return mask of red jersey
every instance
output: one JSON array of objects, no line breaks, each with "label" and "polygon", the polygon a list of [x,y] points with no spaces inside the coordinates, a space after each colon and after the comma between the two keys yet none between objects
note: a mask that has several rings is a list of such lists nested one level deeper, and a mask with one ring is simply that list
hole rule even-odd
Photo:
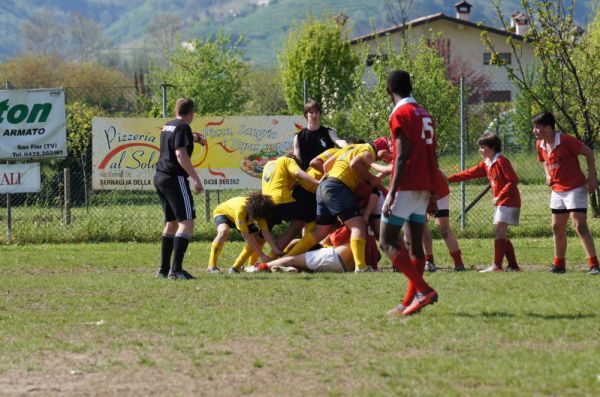
[{"label": "red jersey", "polygon": [[448,183],[443,173],[438,168],[436,175],[436,183],[437,189],[436,187],[435,193],[438,199],[445,197],[450,194],[450,191]]},{"label": "red jersey", "polygon": [[555,132],[554,145],[549,154],[546,148],[545,141],[541,140],[536,142],[538,160],[545,163],[551,178],[550,185],[552,190],[558,192],[568,191],[582,186],[586,184],[586,178],[581,169],[579,162],[578,155],[581,154],[583,143],[573,137],[559,132]]},{"label": "red jersey", "polygon": [[393,160],[400,154],[396,152],[396,139],[401,132],[408,141],[408,154],[401,177],[398,190],[411,191],[436,191],[436,174],[438,167],[436,152],[436,139],[434,119],[425,108],[417,104],[412,97],[402,98],[395,107],[389,118],[389,123],[393,146]]},{"label": "red jersey", "polygon": [[491,185],[493,197],[498,199],[494,205],[520,208],[521,204],[520,194],[518,188],[518,178],[509,160],[498,153],[490,163],[484,160],[477,165],[466,170],[453,175],[448,178],[450,182],[459,182],[474,179],[487,177]]}]

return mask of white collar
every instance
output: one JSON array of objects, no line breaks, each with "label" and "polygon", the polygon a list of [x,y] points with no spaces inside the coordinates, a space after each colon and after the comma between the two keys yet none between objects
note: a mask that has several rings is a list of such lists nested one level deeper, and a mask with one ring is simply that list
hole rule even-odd
[{"label": "white collar", "polygon": [[[554,145],[550,148],[553,150],[560,144],[560,140],[561,134],[559,131],[554,131]],[[546,148],[546,142],[545,140],[541,140],[540,143],[540,147],[545,150]]]},{"label": "white collar", "polygon": [[488,169],[494,164],[500,155],[500,152],[499,152],[495,154],[495,155],[491,160],[486,158],[484,161],[485,164]]},{"label": "white collar", "polygon": [[402,98],[399,102],[397,102],[392,112],[392,114],[401,106],[405,104],[412,103],[416,104],[417,103],[415,99],[411,96],[407,96],[409,97]]}]

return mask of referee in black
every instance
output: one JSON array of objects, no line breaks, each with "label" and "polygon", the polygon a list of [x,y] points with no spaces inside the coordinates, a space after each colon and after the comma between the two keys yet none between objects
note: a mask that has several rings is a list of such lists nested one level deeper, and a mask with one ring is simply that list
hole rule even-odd
[{"label": "referee in black", "polygon": [[196,216],[194,202],[187,177],[191,177],[195,192],[200,193],[203,189],[201,181],[192,165],[190,157],[193,151],[194,141],[204,146],[207,142],[201,134],[192,132],[190,125],[194,117],[194,103],[191,99],[181,98],[176,101],[175,110],[176,119],[166,123],[161,132],[160,139],[160,154],[154,177],[154,185],[158,193],[165,216],[165,226],[163,231],[161,249],[161,265],[157,274],[157,278],[182,279],[186,280],[195,278],[183,269],[182,262],[194,229],[194,220]]}]

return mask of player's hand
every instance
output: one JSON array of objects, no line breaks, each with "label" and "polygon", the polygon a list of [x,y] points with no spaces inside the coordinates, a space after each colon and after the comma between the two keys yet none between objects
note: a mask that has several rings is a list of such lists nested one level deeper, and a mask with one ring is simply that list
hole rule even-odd
[{"label": "player's hand", "polygon": [[271,249],[271,251],[270,256],[274,259],[284,256],[285,254],[283,251],[277,248],[278,249]]},{"label": "player's hand", "polygon": [[388,218],[391,213],[391,208],[395,200],[395,192],[390,191],[386,196],[382,209],[382,213]]},{"label": "player's hand", "polygon": [[588,179],[588,193],[593,193],[597,188],[597,179],[595,173],[594,175],[590,175],[590,176]]},{"label": "player's hand", "polygon": [[496,205],[499,199],[499,197],[494,197],[493,200],[493,204]]},{"label": "player's hand", "polygon": [[204,136],[200,133],[196,132],[193,132],[194,140],[196,142],[203,146],[206,146],[206,140]]},{"label": "player's hand", "polygon": [[267,263],[274,259],[275,258],[270,257],[270,256],[263,253],[259,255],[261,256],[260,257],[263,262],[263,263]]},{"label": "player's hand", "polygon": [[546,177],[546,182],[545,180],[546,185],[550,186],[551,184],[551,178],[548,174]]},{"label": "player's hand", "polygon": [[197,193],[201,193],[204,189],[202,184],[199,178],[193,180],[194,190]]}]

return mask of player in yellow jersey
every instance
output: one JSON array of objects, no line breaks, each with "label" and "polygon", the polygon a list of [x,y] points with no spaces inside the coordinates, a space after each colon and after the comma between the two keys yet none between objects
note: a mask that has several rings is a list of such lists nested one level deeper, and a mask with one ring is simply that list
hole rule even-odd
[{"label": "player in yellow jersey", "polygon": [[355,272],[363,272],[367,270],[365,258],[365,250],[367,230],[365,222],[361,214],[356,196],[353,193],[361,180],[376,186],[380,183],[379,178],[369,172],[370,165],[375,161],[384,157],[387,159],[390,152],[386,138],[379,138],[370,143],[349,145],[341,149],[324,164],[324,170],[328,172],[326,178],[322,180],[317,190],[317,226],[312,233],[308,233],[290,250],[285,254],[294,255],[307,251],[327,235],[338,217],[351,231],[350,244],[355,264]]},{"label": "player in yellow jersey", "polygon": [[254,252],[264,261],[272,259],[261,250],[265,240],[276,255],[281,254],[271,234],[267,220],[268,215],[274,211],[275,205],[270,197],[257,192],[248,196],[234,197],[218,205],[213,212],[214,220],[217,227],[217,235],[211,245],[211,249],[207,271],[211,273],[216,273],[220,271],[217,265],[218,258],[228,237],[231,228],[237,229],[247,243],[230,270],[230,274],[239,272],[242,266]]},{"label": "player in yellow jersey", "polygon": [[295,200],[292,194],[295,184],[302,180],[317,187],[319,181],[301,169],[297,158],[291,155],[267,162],[263,170],[262,179],[262,194],[270,196],[275,204],[275,210],[269,218],[269,224],[271,227],[284,221],[290,221],[290,225],[282,235],[277,238],[277,246],[282,249],[289,243],[296,234],[298,234],[304,225],[314,219],[314,212],[311,212],[311,208],[305,203]]}]

